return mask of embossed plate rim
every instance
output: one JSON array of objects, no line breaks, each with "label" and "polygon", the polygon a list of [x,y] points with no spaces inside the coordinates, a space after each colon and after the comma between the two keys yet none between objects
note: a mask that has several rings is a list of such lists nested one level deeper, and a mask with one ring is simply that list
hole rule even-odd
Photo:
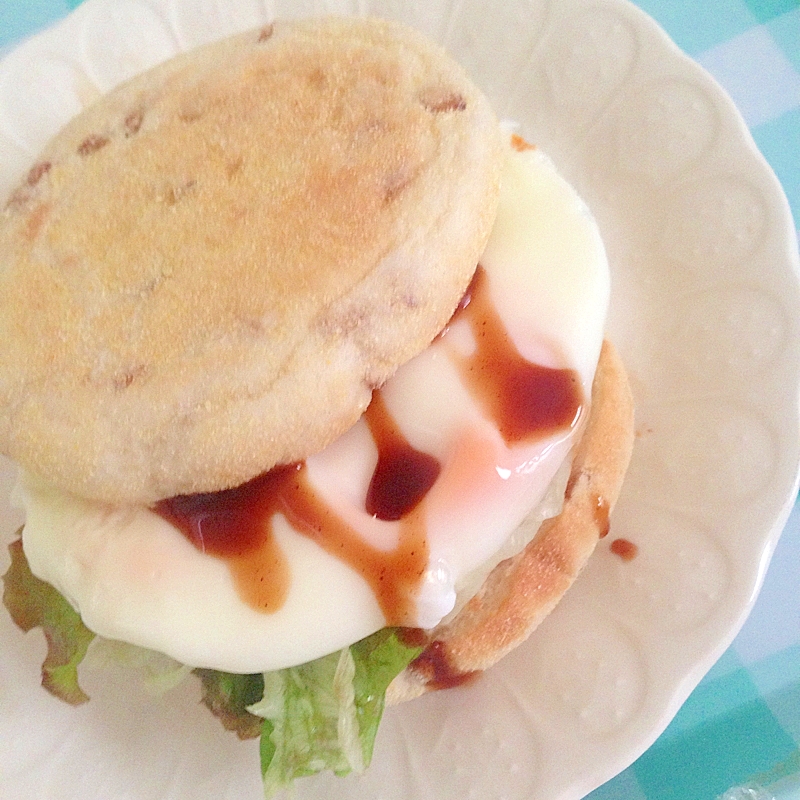
[{"label": "embossed plate rim", "polygon": [[[365,781],[318,779],[301,787],[297,796],[400,798],[486,796],[575,800],[626,766],[658,735],[698,680],[732,639],[752,605],[797,487],[798,447],[794,437],[781,458],[779,486],[768,499],[763,491],[734,520],[744,543],[742,553],[733,553],[733,590],[700,627],[683,633],[683,650],[670,654],[670,638],[637,623],[638,607],[628,618],[610,603],[590,617],[581,608],[627,584],[648,565],[646,543],[641,558],[626,567],[602,545],[583,576],[534,639],[472,687],[430,697],[387,715],[375,763]],[[156,798],[259,796],[255,746],[232,741],[197,706],[192,688],[184,685],[168,700],[155,700],[129,686],[124,671],[86,677],[94,701],[78,711],[62,706],[38,690],[36,673],[43,646],[35,636],[22,637],[3,615],[0,660],[0,768],[12,797],[101,797],[116,792]],[[574,140],[544,120],[520,118],[524,133],[535,136],[589,200],[609,239],[609,250],[619,269],[642,254],[622,247],[611,194],[620,187],[587,156],[592,136],[608,136],[629,81],[646,67],[652,76],[677,75],[703,87],[723,127],[716,162],[736,174],[742,171],[766,193],[768,217],[779,232],[759,256],[775,255],[796,301],[798,262],[794,231],[785,199],[730,100],[698,66],[682,55],[647,16],[623,0],[543,0],[525,6],[538,30],[524,47],[520,74],[500,76],[493,91],[539,91],[547,80],[555,82],[559,59],[542,63],[569,14],[610,22],[606,32],[624,37],[627,25],[640,43],[633,71],[605,100]],[[420,25],[458,48],[489,31],[506,41],[481,3],[444,2],[436,14],[422,4],[253,0],[245,7],[256,17],[274,12],[378,9],[390,16],[419,14]],[[649,309],[653,299],[619,273],[609,326],[629,365],[640,402],[640,426],[646,427],[654,410],[646,350],[635,348],[630,336],[645,329],[636,300]],[[82,27],[108,0],[88,0],[71,17],[10,53],[0,65],[0,94],[13,64],[64,48],[88,58]],[[629,522],[655,473],[643,429],[636,458],[611,534],[637,535]],[[617,664],[627,683],[608,696],[570,675],[552,675],[537,656],[549,650],[555,662],[573,657],[601,670]],[[785,382],[778,409],[797,428],[797,348],[782,342],[776,361],[764,369],[772,385]],[[650,515],[667,514],[717,541],[721,524],[682,498],[670,506],[647,506]],[[230,26],[234,0],[128,0],[124,8],[174,9],[173,3],[218,11]],[[20,175],[34,152],[9,144],[6,159]],[[549,113],[563,126],[570,120],[570,98],[553,97]],[[588,644],[564,647],[559,633],[575,629]],[[171,34],[177,46],[212,26],[203,15],[195,33]],[[124,753],[152,759],[148,772],[126,762]],[[604,652],[596,631],[615,638],[615,649]],[[9,533],[17,519],[3,506],[3,531]],[[560,679],[548,705],[539,689]],[[0,140],[8,143],[7,122],[0,111]],[[520,103],[499,104],[500,112],[515,115]],[[797,323],[792,317],[784,336],[797,340]],[[92,87],[81,83],[76,90],[86,99]],[[11,473],[5,468],[0,476],[9,491]],[[515,725],[515,737],[507,736],[505,725]],[[746,156],[731,167],[731,154]],[[686,190],[683,172],[676,193]],[[472,10],[471,26],[460,18]],[[130,714],[132,725],[116,723]],[[726,395],[718,386],[710,398]],[[457,54],[469,70],[469,57]]]}]

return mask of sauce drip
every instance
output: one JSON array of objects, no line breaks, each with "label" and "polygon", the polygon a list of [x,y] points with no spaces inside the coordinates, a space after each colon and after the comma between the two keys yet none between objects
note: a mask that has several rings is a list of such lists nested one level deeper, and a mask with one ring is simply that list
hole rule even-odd
[{"label": "sauce drip", "polygon": [[371,480],[366,498],[366,511],[379,519],[389,521],[399,520],[416,508],[435,482],[441,470],[441,466],[436,458],[412,447],[402,434],[388,410],[380,392],[376,391],[365,414],[366,421],[378,450],[379,458]]},{"label": "sauce drip", "polygon": [[549,435],[571,427],[576,423],[582,409],[582,393],[578,376],[573,370],[547,368],[526,360],[519,353],[510,338],[500,317],[491,300],[486,273],[479,264],[471,283],[454,316],[463,316],[468,320],[476,342],[476,351],[464,360],[462,374],[473,396],[479,400],[497,426],[505,442],[509,445]]},{"label": "sauce drip", "polygon": [[473,671],[463,672],[456,669],[452,663],[444,643],[439,640],[434,640],[426,648],[410,665],[411,670],[424,679],[427,686],[434,690],[446,689],[466,684],[477,677],[481,673]]},{"label": "sauce drip", "polygon": [[608,502],[604,497],[597,495],[595,499],[594,516],[595,522],[598,529],[599,538],[604,538],[610,533],[610,510]]},{"label": "sauce drip", "polygon": [[280,498],[290,492],[292,484],[299,476],[299,464],[275,468],[238,487],[222,491],[178,496],[158,502],[153,510],[179,530],[199,550],[227,561],[242,599],[257,610],[268,612],[276,610],[283,604],[290,585],[289,567],[283,554],[271,534],[269,518],[280,506]]},{"label": "sauce drip", "polygon": [[267,613],[278,611],[287,597],[291,578],[288,564],[273,535],[271,521],[275,514],[283,514],[291,526],[358,572],[370,586],[389,625],[408,625],[415,619],[414,594],[427,566],[428,550],[423,514],[414,512],[441,470],[437,460],[412,448],[404,438],[385,407],[379,392],[375,392],[368,421],[380,453],[366,509],[382,519],[402,520],[397,548],[388,552],[369,545],[325,503],[308,480],[304,462],[277,467],[236,488],[212,493],[179,496],[158,502],[154,510],[181,531],[198,549],[227,561],[241,598],[255,609]]},{"label": "sauce drip", "polygon": [[522,137],[517,134],[512,134],[511,139],[511,145],[513,149],[519,152],[522,152],[530,150],[535,150],[536,146],[528,142]]},{"label": "sauce drip", "polygon": [[612,541],[610,547],[611,552],[618,556],[625,561],[632,561],[638,554],[638,547],[635,543],[623,538],[619,538]]}]

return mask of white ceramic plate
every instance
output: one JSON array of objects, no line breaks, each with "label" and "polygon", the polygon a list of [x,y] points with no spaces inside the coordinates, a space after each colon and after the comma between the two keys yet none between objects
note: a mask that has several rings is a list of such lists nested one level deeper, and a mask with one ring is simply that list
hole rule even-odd
[{"label": "white ceramic plate", "polygon": [[[621,0],[468,0],[424,3],[321,0],[89,0],[62,24],[27,42],[0,64],[0,193],[5,194],[51,134],[100,91],[182,48],[277,17],[341,10],[403,18],[445,43],[490,95],[499,114],[518,121],[523,135],[543,146],[588,201],[602,227],[613,270],[613,297],[609,329],[630,370],[637,403],[637,443],[628,480],[608,537],[566,599],[527,644],[472,686],[428,697],[386,714],[372,768],[364,779],[313,778],[299,786],[296,798],[563,800],[580,797],[628,765],[651,743],[737,631],[750,608],[796,489],[798,458],[798,373],[800,361],[798,258],[788,205],[730,101],[695,64],[684,58],[648,18]],[[5,800],[57,798],[61,800],[248,800],[260,797],[257,746],[226,734],[197,703],[199,692],[191,680],[162,698],[151,697],[125,670],[84,676],[92,702],[75,710],[51,698],[37,686],[44,645],[38,631],[23,637],[3,613],[0,617],[0,791]],[[610,542],[619,536],[638,544],[639,555],[627,563],[611,553]],[[2,533],[9,539],[18,520],[5,508]]]}]

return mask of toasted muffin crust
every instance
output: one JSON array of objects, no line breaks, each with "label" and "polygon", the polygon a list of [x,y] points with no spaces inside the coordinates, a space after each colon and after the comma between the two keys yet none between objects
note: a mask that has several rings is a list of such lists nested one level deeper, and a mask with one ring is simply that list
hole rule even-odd
[{"label": "toasted muffin crust", "polygon": [[177,494],[226,489],[278,464],[298,460],[322,448],[355,422],[369,402],[371,390],[427,345],[446,322],[468,283],[490,231],[496,209],[500,135],[487,101],[445,53],[408,28],[373,19],[324,18],[276,24],[181,55],[117,88],[77,117],[52,141],[3,207],[0,230],[0,450],[63,490],[112,503],[148,503]]}]

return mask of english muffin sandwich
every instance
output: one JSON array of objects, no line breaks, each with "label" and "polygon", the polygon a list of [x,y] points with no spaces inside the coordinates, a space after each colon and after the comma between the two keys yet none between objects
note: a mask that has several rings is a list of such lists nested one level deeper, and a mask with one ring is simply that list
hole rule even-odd
[{"label": "english muffin sandwich", "polygon": [[47,147],[3,206],[0,235],[0,449],[21,466],[17,497],[27,516],[5,580],[5,604],[21,628],[43,627],[51,646],[43,670],[44,687],[71,702],[84,701],[76,671],[88,648],[108,639],[166,655],[200,677],[208,707],[241,736],[261,736],[262,768],[268,790],[320,769],[361,770],[368,764],[384,701],[395,702],[470,679],[525,639],[562,596],[604,533],[631,453],[632,409],[624,368],[603,335],[610,285],[601,238],[587,209],[542,153],[500,127],[485,98],[447,55],[412,30],[376,19],[322,18],[274,24],[179,56],[112,91],[69,123]]}]

